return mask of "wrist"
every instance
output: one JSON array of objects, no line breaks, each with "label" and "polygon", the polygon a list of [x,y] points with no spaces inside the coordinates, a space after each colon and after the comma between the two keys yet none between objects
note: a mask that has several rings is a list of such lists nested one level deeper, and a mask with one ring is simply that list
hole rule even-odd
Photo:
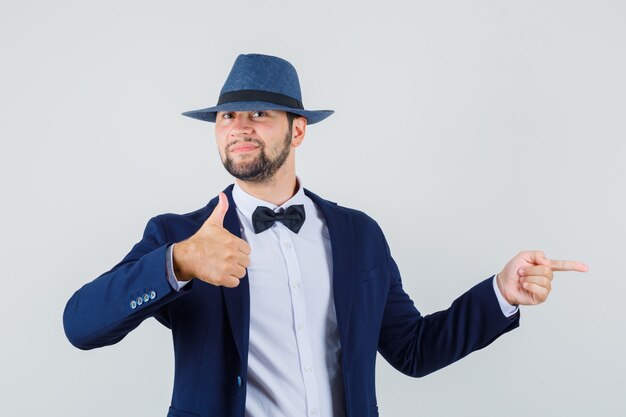
[{"label": "wrist", "polygon": [[498,290],[506,302],[511,305],[515,306],[518,304],[513,300],[511,300],[508,296],[507,292],[506,292],[504,283],[502,281],[501,275],[499,272],[496,276],[496,283]]},{"label": "wrist", "polygon": [[189,269],[189,256],[191,249],[188,241],[184,241],[177,243],[173,246],[172,257],[172,264],[174,272],[178,281],[188,281],[192,279],[194,275]]}]

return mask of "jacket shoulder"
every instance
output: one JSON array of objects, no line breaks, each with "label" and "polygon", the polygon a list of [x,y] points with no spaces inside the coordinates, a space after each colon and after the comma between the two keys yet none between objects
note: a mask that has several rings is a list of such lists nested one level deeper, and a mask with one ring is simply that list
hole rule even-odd
[{"label": "jacket shoulder", "polygon": [[208,205],[193,211],[185,213],[164,213],[154,216],[154,219],[159,223],[165,232],[166,240],[170,242],[175,242],[183,240],[192,235],[199,229],[210,214],[212,208]]},{"label": "jacket shoulder", "polygon": [[159,214],[155,216],[157,219],[163,223],[169,223],[173,221],[185,221],[200,222],[204,222],[208,216],[209,212],[209,208],[208,205],[192,211],[185,213],[173,213],[171,212]]},{"label": "jacket shoulder", "polygon": [[337,204],[337,209],[347,214],[351,219],[355,230],[363,230],[367,232],[374,232],[382,234],[382,230],[379,224],[375,219],[365,212],[359,209],[344,206]]},{"label": "jacket shoulder", "polygon": [[375,220],[364,211],[354,208],[338,204],[337,202],[325,199],[305,189],[305,193],[318,205],[324,205],[326,209],[347,216],[351,221],[355,230],[360,231],[371,236],[372,232],[378,233],[382,235],[382,230],[376,220]]}]

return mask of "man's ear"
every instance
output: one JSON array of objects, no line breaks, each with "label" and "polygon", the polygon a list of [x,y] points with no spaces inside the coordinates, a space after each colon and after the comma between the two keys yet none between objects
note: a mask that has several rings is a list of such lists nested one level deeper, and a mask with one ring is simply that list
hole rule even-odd
[{"label": "man's ear", "polygon": [[296,147],[300,146],[304,139],[306,131],[307,121],[305,117],[300,116],[295,118],[292,123],[292,147]]}]

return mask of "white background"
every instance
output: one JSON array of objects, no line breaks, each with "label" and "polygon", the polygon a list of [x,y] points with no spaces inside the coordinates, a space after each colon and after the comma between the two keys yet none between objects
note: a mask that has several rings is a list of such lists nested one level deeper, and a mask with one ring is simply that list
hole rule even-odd
[{"label": "white background", "polygon": [[553,259],[577,259],[590,265],[590,273],[556,273],[552,296],[542,306],[523,308],[520,328],[454,365],[419,380],[401,375],[379,357],[376,383],[381,416],[622,416],[626,411],[625,341],[622,315],[625,284],[626,5],[621,1],[388,1],[384,2],[174,1],[3,1],[0,5],[0,125],[2,300],[2,337],[0,345],[0,414],[10,416],[165,416],[174,379],[171,334],[154,320],[148,320],[117,345],[86,352],[73,348],[65,338],[61,318],[66,301],[76,289],[116,264],[139,239],[149,217],[166,212],[185,213],[201,207],[233,181],[221,165],[214,142],[213,125],[181,116],[181,112],[213,105],[238,53],[265,53],[284,57],[298,68],[306,109],[336,109],[334,116],[308,128],[306,140],[297,153],[297,171],[305,187],[342,205],[361,209],[382,224],[407,289],[423,314],[445,308],[462,292],[494,273],[520,250],[540,249]]}]

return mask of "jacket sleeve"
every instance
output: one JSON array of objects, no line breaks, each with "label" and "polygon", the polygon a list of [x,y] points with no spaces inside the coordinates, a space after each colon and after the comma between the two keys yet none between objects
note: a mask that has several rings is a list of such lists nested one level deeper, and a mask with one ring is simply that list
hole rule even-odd
[{"label": "jacket sleeve", "polygon": [[397,266],[391,255],[386,240],[385,248],[390,277],[390,286],[382,322],[378,348],[379,352],[394,368],[407,375],[415,377],[421,377],[444,367],[464,357],[470,353],[488,345],[501,335],[519,326],[519,312],[508,318],[504,316],[497,300],[492,283],[493,276],[479,283],[455,300],[448,309],[424,316],[417,310],[409,296],[403,291],[401,277]]},{"label": "jacket sleeve", "polygon": [[147,224],[142,238],[122,260],[110,270],[83,286],[73,294],[67,303],[63,315],[63,323],[66,336],[73,345],[84,350],[115,344],[121,340],[144,320],[149,317],[155,316],[160,322],[169,327],[167,304],[191,290],[194,282],[191,282],[178,292],[173,290],[166,277],[166,255],[167,244],[165,230],[158,217],[153,217]]}]

